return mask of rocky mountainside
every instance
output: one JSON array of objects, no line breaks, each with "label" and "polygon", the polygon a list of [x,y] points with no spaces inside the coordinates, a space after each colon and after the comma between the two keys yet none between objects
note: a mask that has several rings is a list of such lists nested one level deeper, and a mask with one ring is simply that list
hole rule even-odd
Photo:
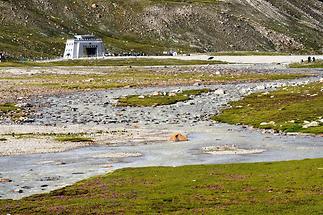
[{"label": "rocky mountainside", "polygon": [[0,0],[0,52],[4,51],[14,56],[61,56],[63,51],[65,40],[75,34],[87,34],[92,33],[103,38],[108,49],[114,52],[133,51],[137,52],[156,53],[172,49],[184,52],[204,52],[242,50],[277,51],[290,52],[323,52],[323,2],[319,0],[185,0],[76,0],[72,1],[60,0]]}]

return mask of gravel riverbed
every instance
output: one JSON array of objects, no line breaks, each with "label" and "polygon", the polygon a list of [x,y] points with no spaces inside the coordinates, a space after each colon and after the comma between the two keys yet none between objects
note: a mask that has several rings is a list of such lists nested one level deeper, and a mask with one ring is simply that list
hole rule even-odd
[{"label": "gravel riverbed", "polygon": [[[34,100],[31,105],[40,107],[30,119],[32,124],[41,125],[92,124],[92,125],[113,124],[117,124],[130,125],[136,123],[143,125],[160,124],[193,125],[198,122],[205,121],[209,121],[210,116],[216,114],[231,101],[239,100],[242,97],[251,93],[265,91],[271,91],[281,87],[299,85],[317,81],[319,77],[313,77],[295,80],[273,81],[269,82],[255,83],[228,84],[218,85],[175,87],[153,87],[138,89],[119,89],[103,91],[87,92],[76,93],[64,96],[53,96]],[[168,92],[180,90],[197,89],[201,89],[206,88],[213,90],[211,92],[197,96],[190,100],[166,106],[150,107],[116,107],[118,97],[130,95],[148,95],[157,92]]]},{"label": "gravel riverbed", "polygon": [[[10,198],[17,199],[37,193],[47,192],[76,182],[89,177],[125,167],[152,166],[160,165],[171,166],[194,164],[204,164],[273,161],[323,157],[323,141],[321,137],[313,136],[299,136],[267,133],[241,126],[218,124],[209,120],[210,116],[217,113],[227,106],[228,102],[238,100],[251,93],[275,90],[279,87],[304,84],[320,80],[322,72],[315,77],[294,80],[272,81],[253,83],[247,83],[200,86],[154,87],[135,89],[120,89],[71,93],[58,96],[41,96],[28,101],[35,108],[35,112],[22,124],[16,125],[9,120],[4,120],[0,126],[0,135],[31,133],[36,135],[23,139],[18,139],[9,135],[6,141],[0,141],[0,198]],[[151,107],[116,107],[117,97],[135,94],[143,95],[161,92],[207,88],[214,91],[195,97],[191,100],[167,106]],[[95,141],[94,145],[79,143],[59,143],[47,136],[37,137],[49,133],[59,134],[78,133],[84,133],[92,136]],[[189,142],[173,143],[167,140],[173,132],[180,132],[189,136]],[[225,148],[231,146],[240,153],[210,153],[204,149]]]}]

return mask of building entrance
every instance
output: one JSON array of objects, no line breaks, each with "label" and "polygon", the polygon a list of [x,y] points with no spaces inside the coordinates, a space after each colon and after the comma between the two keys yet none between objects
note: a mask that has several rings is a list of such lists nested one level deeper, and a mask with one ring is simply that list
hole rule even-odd
[{"label": "building entrance", "polygon": [[97,48],[96,47],[94,48],[85,48],[85,55],[89,57],[96,57],[97,55]]}]

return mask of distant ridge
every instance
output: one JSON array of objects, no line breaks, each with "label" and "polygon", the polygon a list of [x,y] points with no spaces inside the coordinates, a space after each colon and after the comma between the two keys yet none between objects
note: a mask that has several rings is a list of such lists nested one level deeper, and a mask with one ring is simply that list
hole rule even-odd
[{"label": "distant ridge", "polygon": [[244,50],[275,51],[299,53],[311,52],[322,53],[323,49],[323,3],[319,0],[184,0],[78,0],[71,1],[57,0],[0,0],[0,52],[4,51],[15,57],[23,56],[30,57],[48,57],[59,56],[63,54],[65,40],[75,34],[85,34],[92,33],[104,39],[106,47],[113,52],[143,52],[149,54],[155,54],[170,50],[186,52],[206,52]]}]

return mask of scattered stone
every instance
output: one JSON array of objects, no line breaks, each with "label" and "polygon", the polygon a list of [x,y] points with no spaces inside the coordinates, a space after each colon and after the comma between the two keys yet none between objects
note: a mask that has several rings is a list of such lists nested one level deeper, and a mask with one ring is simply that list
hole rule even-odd
[{"label": "scattered stone", "polygon": [[61,177],[59,176],[46,176],[48,177],[44,177],[39,180],[41,181],[56,181],[60,180]]},{"label": "scattered stone", "polygon": [[12,180],[5,178],[0,178],[0,183],[8,183],[12,182]]},{"label": "scattered stone", "polygon": [[17,193],[21,193],[25,192],[21,189],[17,188],[18,189],[12,190],[12,192]]},{"label": "scattered stone", "polygon": [[264,122],[260,123],[260,126],[273,125],[275,125],[275,122],[273,121],[269,121],[271,122]]},{"label": "scattered stone", "polygon": [[226,92],[222,89],[218,89],[214,91],[214,94],[219,95],[224,95],[225,93]]},{"label": "scattered stone", "polygon": [[266,150],[258,149],[241,149],[239,148],[235,145],[224,145],[222,146],[215,146],[203,147],[202,150],[205,153],[219,155],[231,155],[240,154],[238,155],[247,154],[256,154],[264,152]]},{"label": "scattered stone", "polygon": [[135,153],[125,152],[121,152],[115,153],[111,152],[111,153],[100,154],[100,155],[95,156],[95,158],[120,158],[135,157],[140,157],[143,155],[140,153]]},{"label": "scattered stone", "polygon": [[256,88],[256,90],[265,90],[267,88],[263,85],[258,85]]},{"label": "scattered stone", "polygon": [[98,8],[98,5],[94,3],[90,6],[94,9]]},{"label": "scattered stone", "polygon": [[303,128],[307,129],[306,128],[314,127],[318,127],[320,124],[320,123],[316,121],[313,121],[311,122],[304,125],[303,124]]}]

